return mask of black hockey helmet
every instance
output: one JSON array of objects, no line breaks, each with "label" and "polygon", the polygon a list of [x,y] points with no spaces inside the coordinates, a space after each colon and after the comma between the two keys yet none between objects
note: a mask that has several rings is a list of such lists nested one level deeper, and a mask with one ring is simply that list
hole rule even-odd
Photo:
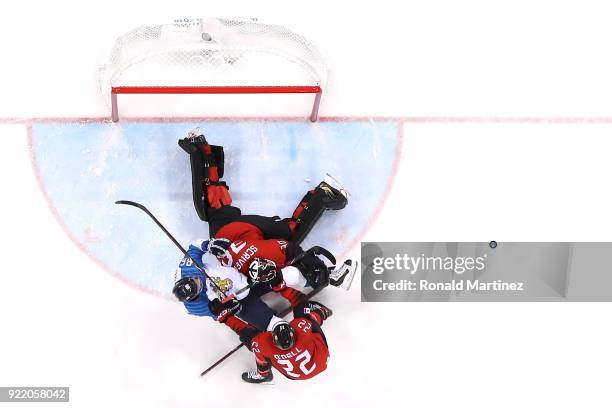
[{"label": "black hockey helmet", "polygon": [[202,290],[202,285],[200,280],[196,277],[186,277],[178,280],[175,284],[172,292],[180,302],[195,300],[198,297]]},{"label": "black hockey helmet", "polygon": [[289,323],[283,321],[276,324],[273,329],[272,334],[272,338],[275,345],[282,350],[286,350],[292,347],[295,343],[295,337],[296,337],[294,329],[290,325]]}]

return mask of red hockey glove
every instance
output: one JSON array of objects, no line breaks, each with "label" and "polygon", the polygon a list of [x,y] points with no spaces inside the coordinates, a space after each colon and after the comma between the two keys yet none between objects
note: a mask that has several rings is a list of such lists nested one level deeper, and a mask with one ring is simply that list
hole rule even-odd
[{"label": "red hockey glove", "polygon": [[298,304],[294,309],[294,318],[303,317],[314,319],[317,323],[322,324],[322,322],[328,318],[333,314],[332,310],[327,307],[319,302],[309,301]]},{"label": "red hockey glove", "polygon": [[219,299],[215,299],[209,303],[209,309],[213,314],[217,315],[217,322],[223,323],[231,316],[241,311],[242,306],[237,299],[233,299],[223,304]]}]

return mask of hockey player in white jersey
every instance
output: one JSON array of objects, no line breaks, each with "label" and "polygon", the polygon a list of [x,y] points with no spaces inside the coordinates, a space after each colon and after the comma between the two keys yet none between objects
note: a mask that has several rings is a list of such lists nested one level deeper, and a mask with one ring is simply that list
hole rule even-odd
[{"label": "hockey player in white jersey", "polygon": [[[222,266],[216,258],[208,252],[208,241],[200,240],[189,246],[188,253],[191,258],[186,256],[181,261],[174,274],[175,282],[173,292],[177,299],[183,303],[189,314],[200,316],[209,316],[226,325],[236,331],[247,323],[261,330],[265,331],[281,320],[274,313],[260,298],[263,293],[270,290],[269,285],[250,285],[249,279],[232,267]],[[222,291],[233,299],[224,303],[220,301],[218,291],[198,268],[194,267],[192,258],[198,262],[200,267],[204,268],[209,276]]]}]

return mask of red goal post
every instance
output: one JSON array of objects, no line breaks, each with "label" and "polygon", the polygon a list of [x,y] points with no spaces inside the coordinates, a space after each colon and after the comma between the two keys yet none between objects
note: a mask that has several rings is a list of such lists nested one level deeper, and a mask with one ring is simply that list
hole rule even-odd
[{"label": "red goal post", "polygon": [[102,93],[110,100],[112,121],[120,119],[117,97],[121,94],[315,94],[310,120],[316,122],[327,73],[325,63],[316,48],[306,39],[282,26],[262,24],[253,19],[238,19],[213,18],[209,19],[178,19],[171,24],[139,27],[117,38],[108,64],[101,68],[100,83]]}]

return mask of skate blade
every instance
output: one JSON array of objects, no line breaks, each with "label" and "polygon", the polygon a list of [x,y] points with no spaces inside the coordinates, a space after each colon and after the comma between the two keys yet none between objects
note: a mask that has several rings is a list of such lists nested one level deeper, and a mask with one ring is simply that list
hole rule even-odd
[{"label": "skate blade", "polygon": [[327,172],[324,181],[326,183],[337,190],[347,199],[350,197],[350,192],[342,186],[342,184],[336,179],[328,173]]},{"label": "skate blade", "polygon": [[260,386],[263,385],[276,385],[276,384],[275,380],[273,380],[269,382],[255,383],[249,383],[245,381],[242,381],[248,384]]},{"label": "skate blade", "polygon": [[195,127],[195,128],[189,131],[187,136],[191,138],[195,138],[200,136],[204,136],[204,132],[202,131],[200,127]]}]

